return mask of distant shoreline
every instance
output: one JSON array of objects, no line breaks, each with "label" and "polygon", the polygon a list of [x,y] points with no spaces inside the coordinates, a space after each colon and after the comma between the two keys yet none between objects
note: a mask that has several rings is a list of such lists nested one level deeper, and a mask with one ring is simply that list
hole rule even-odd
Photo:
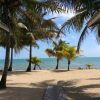
[{"label": "distant shoreline", "polygon": [[[80,57],[71,62],[70,68],[78,69],[79,67],[84,68],[86,68],[87,63],[88,64],[92,64],[93,66],[93,68],[100,68],[100,57]],[[56,63],[56,58],[41,58],[40,68],[41,67],[43,69],[55,69]],[[13,69],[18,70],[26,70],[27,66],[28,68],[28,63],[26,59],[14,59],[13,62]],[[66,59],[62,59],[59,63],[59,68],[62,69],[67,69],[67,60]],[[0,60],[0,69],[3,69],[4,64],[4,60]],[[34,65],[32,63],[32,69]]]},{"label": "distant shoreline", "polygon": [[[80,57],[77,58],[100,58],[100,57],[93,57],[82,56]],[[44,57],[46,58],[39,58],[42,59],[57,59],[54,57],[46,57],[48,58]],[[14,58],[14,60],[20,60],[24,59],[24,60],[29,58]],[[0,59],[1,60],[6,60],[4,58],[2,59]]]}]

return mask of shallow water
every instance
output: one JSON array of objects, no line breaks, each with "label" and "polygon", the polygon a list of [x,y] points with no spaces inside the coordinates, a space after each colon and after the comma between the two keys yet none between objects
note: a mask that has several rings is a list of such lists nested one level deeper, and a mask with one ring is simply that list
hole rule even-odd
[{"label": "shallow water", "polygon": [[[100,68],[100,57],[80,57],[82,58],[78,58],[73,61],[72,62],[70,68],[76,68],[80,67],[85,68],[86,66],[86,64],[93,64],[93,67],[98,68]],[[44,69],[54,69],[56,65],[56,58],[41,58],[41,62],[42,61],[40,64],[41,68]],[[19,70],[23,70],[27,68],[28,64],[29,63],[25,60],[27,59],[14,59],[13,64],[13,69],[17,70],[21,69]],[[66,59],[62,59],[59,64],[59,68],[62,69],[66,69],[67,67],[67,60]],[[2,69],[4,65],[4,60],[0,60],[0,69]],[[32,66],[34,66],[33,64]]]}]

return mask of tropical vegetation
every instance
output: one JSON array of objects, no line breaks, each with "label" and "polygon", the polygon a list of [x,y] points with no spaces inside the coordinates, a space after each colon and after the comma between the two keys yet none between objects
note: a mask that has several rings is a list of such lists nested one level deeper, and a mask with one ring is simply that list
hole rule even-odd
[{"label": "tropical vegetation", "polygon": [[[34,31],[34,25],[36,21],[35,19],[34,21],[35,14],[36,12],[41,13],[45,12],[46,11],[53,11],[51,12],[55,11],[58,12],[62,11],[62,6],[59,2],[59,5],[57,2],[49,0],[41,1],[43,2],[36,0],[38,1],[34,0],[20,0],[22,1],[18,0],[17,1],[15,0],[10,0],[12,1],[6,0],[1,0],[0,3],[0,22],[3,22],[6,26],[8,29],[8,30],[3,27],[4,28],[0,30],[0,33],[2,33],[6,35],[7,37],[7,42],[5,47],[6,49],[5,63],[4,68],[3,74],[0,82],[0,88],[6,88],[7,71],[8,71],[9,64],[10,48],[10,38],[11,34],[14,38],[16,38],[16,34],[15,36],[16,33],[18,37],[23,31],[18,25],[18,22],[20,22],[24,24],[25,26],[26,24],[29,31],[30,32]],[[19,45],[22,46],[22,44]],[[18,45],[16,46],[20,47]],[[17,45],[18,43],[19,43],[18,41]]]},{"label": "tropical vegetation", "polygon": [[93,68],[93,66],[92,68],[93,64],[86,64],[86,69],[89,69]]},{"label": "tropical vegetation", "polygon": [[54,42],[53,41],[54,46],[53,49],[47,49],[44,51],[48,54],[49,58],[51,56],[53,56],[57,58],[57,64],[55,69],[59,69],[59,62],[64,56],[64,52],[63,51],[65,50],[63,49],[67,47],[67,43],[65,41],[59,40],[58,43]]},{"label": "tropical vegetation", "polygon": [[[31,59],[31,63],[35,65],[34,66],[33,70],[37,70],[36,69],[37,66],[40,70],[42,68],[38,65],[42,62],[41,61],[38,57],[34,56],[36,57],[32,57]],[[29,60],[28,59],[28,61],[29,61]]]},{"label": "tropical vegetation", "polygon": [[76,48],[73,46],[68,45],[66,49],[65,47],[64,49],[63,53],[64,51],[64,56],[67,60],[68,64],[68,72],[70,69],[69,70],[71,62],[71,61],[75,59],[77,56],[76,52]]},{"label": "tropical vegetation", "polygon": [[[100,41],[100,16],[99,18],[100,12],[100,1],[98,0],[0,0],[0,46],[4,47],[6,49],[5,60],[4,68],[0,83],[0,88],[6,88],[6,83],[8,70],[12,72],[13,58],[13,52],[17,53],[18,52],[23,48],[27,46],[29,46],[29,64],[26,70],[27,71],[31,71],[31,64],[34,64],[34,70],[39,65],[40,61],[41,60],[36,57],[32,57],[32,47],[38,47],[37,42],[39,40],[49,40],[53,42],[53,48],[47,49],[46,50],[46,54],[47,52],[48,56],[52,56],[57,58],[57,62],[56,69],[60,68],[59,67],[59,62],[62,58],[66,58],[68,61],[68,71],[71,61],[76,58],[76,51],[75,47],[69,45],[64,41],[60,40],[56,42],[52,40],[55,36],[60,37],[60,34],[65,32],[64,31],[67,29],[74,29],[77,31],[81,32],[81,35],[79,40],[78,45],[77,51],[79,52],[80,46],[85,37],[90,29],[93,30],[97,30],[98,41]],[[46,19],[45,16],[50,12],[55,12],[57,13],[66,11],[66,7],[69,12],[69,9],[76,14],[75,16],[65,22],[62,26],[60,30],[53,20],[56,18],[54,18]],[[96,16],[98,16],[97,20],[95,21]]]},{"label": "tropical vegetation", "polygon": [[80,32],[80,34],[81,34],[79,39],[77,48],[77,52],[79,52],[79,51],[81,44],[85,38],[88,34],[88,33],[92,33],[90,31],[96,30],[95,31],[97,37],[98,43],[100,39],[100,0],[79,0],[73,1],[75,0],[70,0],[70,2],[68,2],[73,4],[69,4],[71,5],[69,6],[73,8],[73,11],[76,15],[70,19],[67,20],[62,26],[61,31],[68,30],[74,30]]}]

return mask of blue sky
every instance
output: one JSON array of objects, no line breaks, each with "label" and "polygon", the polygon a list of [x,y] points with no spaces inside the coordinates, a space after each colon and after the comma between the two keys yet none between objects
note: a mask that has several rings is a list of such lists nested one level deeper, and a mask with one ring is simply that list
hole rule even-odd
[{"label": "blue sky", "polygon": [[[82,44],[81,49],[82,51],[83,49],[82,55],[86,56],[87,57],[100,57],[100,44],[99,46],[96,40],[96,36],[94,32],[91,32],[87,37]],[[46,52],[44,52],[46,48],[48,48],[52,47],[52,45],[45,42],[38,41],[38,43],[40,47],[39,49],[33,48],[32,54],[33,56],[37,56],[41,58],[45,58],[49,57],[44,53]],[[74,14],[70,12],[69,13],[65,12],[67,13],[58,14],[54,13],[55,14],[50,14],[45,18],[48,18],[57,17],[55,21],[56,21],[57,24],[60,28],[61,24],[63,24],[64,21],[67,20],[73,16],[74,16]],[[67,32],[66,33],[66,37],[64,36],[62,36],[62,39],[67,42],[71,44],[72,45],[77,46],[77,44],[80,34],[75,32],[76,31],[71,31],[70,34]],[[14,57],[15,59],[19,59],[23,58],[27,59],[29,55],[29,51],[25,50],[27,49],[22,49],[19,53],[15,54],[14,53]],[[0,58],[3,59],[4,59],[5,55],[5,49],[1,48],[0,49]],[[29,47],[26,48],[29,49]]]}]

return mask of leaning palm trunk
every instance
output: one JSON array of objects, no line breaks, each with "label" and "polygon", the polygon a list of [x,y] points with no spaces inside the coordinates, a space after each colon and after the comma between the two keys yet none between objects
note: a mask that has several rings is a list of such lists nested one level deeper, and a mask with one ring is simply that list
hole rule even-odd
[{"label": "leaning palm trunk", "polygon": [[57,58],[57,62],[56,69],[60,68],[59,67],[59,58]]},{"label": "leaning palm trunk", "polygon": [[36,70],[36,66],[37,66],[35,63],[33,70]]},{"label": "leaning palm trunk", "polygon": [[4,16],[4,18],[3,22],[8,26],[10,30],[9,33],[7,32],[8,41],[6,45],[6,49],[5,62],[3,73],[1,79],[0,84],[0,88],[6,88],[6,82],[8,69],[9,65],[9,61],[10,49],[10,36],[11,32],[10,34],[11,30],[10,24],[11,26],[10,21],[10,19],[9,14],[10,16],[8,4],[8,0],[4,0],[7,2],[4,4],[4,10],[3,8],[4,11],[2,15],[3,18]]},{"label": "leaning palm trunk", "polygon": [[40,65],[37,65],[40,70],[41,70],[41,69]]},{"label": "leaning palm trunk", "polygon": [[69,70],[70,65],[70,60],[68,60],[68,72],[70,69]]},{"label": "leaning palm trunk", "polygon": [[0,82],[0,88],[6,88],[6,82],[8,69],[9,64],[9,60],[10,50],[9,44],[6,48],[6,51],[5,62],[3,74]]},{"label": "leaning palm trunk", "polygon": [[11,48],[11,56],[10,65],[8,71],[12,71],[12,67],[13,61],[13,48]]},{"label": "leaning palm trunk", "polygon": [[31,71],[31,64],[32,52],[32,44],[30,44],[30,50],[29,59],[29,63],[28,67],[26,71],[27,72]]}]

